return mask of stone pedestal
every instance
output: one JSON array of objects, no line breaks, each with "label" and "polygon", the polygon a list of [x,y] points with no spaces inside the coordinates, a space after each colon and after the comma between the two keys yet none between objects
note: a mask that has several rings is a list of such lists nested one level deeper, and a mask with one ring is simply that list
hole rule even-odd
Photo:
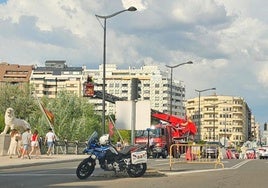
[{"label": "stone pedestal", "polygon": [[0,135],[0,156],[4,156],[7,155],[7,154],[9,147],[11,139],[9,134],[2,134],[4,135]]}]

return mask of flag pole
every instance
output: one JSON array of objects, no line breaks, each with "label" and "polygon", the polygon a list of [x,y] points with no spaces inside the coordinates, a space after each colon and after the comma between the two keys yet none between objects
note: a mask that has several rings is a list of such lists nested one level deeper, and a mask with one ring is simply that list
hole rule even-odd
[{"label": "flag pole", "polygon": [[[47,121],[49,125],[52,130],[53,134],[54,133],[56,140],[59,140],[58,136],[55,134],[54,128],[47,116],[44,110],[44,108],[41,103],[35,92],[34,93],[35,99],[37,100],[39,108],[40,108],[43,114],[44,114]],[[66,154],[66,150],[65,153],[63,149],[61,145],[60,148],[62,152],[62,153]],[[53,145],[53,152],[54,150],[54,143]]]},{"label": "flag pole", "polygon": [[37,100],[39,108],[40,108],[43,114],[44,114],[47,121],[55,136],[56,140],[58,140],[58,138],[56,134],[55,133],[54,128],[47,116],[44,110],[44,108],[41,103],[35,92],[34,93],[35,99]]},{"label": "flag pole", "polygon": [[117,128],[116,129],[115,123],[111,117],[110,115],[108,116],[113,125],[114,128],[119,136],[122,143],[124,142],[122,137],[120,133]]}]

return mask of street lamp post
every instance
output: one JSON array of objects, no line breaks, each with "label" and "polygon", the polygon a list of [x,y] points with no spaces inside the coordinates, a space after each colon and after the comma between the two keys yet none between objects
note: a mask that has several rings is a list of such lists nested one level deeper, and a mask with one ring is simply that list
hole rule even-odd
[{"label": "street lamp post", "polygon": [[147,156],[150,157],[151,153],[150,152],[150,148],[149,150],[150,146],[150,133],[151,129],[149,128],[145,129],[147,130]]},{"label": "street lamp post", "polygon": [[106,68],[106,21],[107,19],[115,16],[126,11],[134,11],[138,10],[136,8],[132,6],[127,9],[116,12],[110,15],[104,16],[98,15],[96,14],[97,19],[100,18],[104,20],[104,22],[102,26],[104,31],[104,35],[103,52],[103,77],[102,94],[102,120],[103,130],[103,134],[105,134],[105,90]]},{"label": "street lamp post", "polygon": [[216,88],[207,88],[209,89],[197,90],[197,89],[194,91],[198,92],[198,100],[199,98],[198,105],[198,141],[202,140],[201,139],[201,112],[200,103],[201,93],[207,91],[212,90],[216,90]]},{"label": "street lamp post", "polygon": [[171,116],[172,114],[172,94],[173,80],[173,69],[186,64],[193,64],[193,62],[191,61],[187,61],[189,62],[178,64],[173,66],[167,65],[165,66],[171,69],[170,84],[170,108],[169,112]]},{"label": "street lamp post", "polygon": [[227,103],[225,100],[224,102],[216,103],[217,104],[212,104],[213,106],[213,141],[215,141],[215,120],[216,122],[215,115],[215,108],[217,105]]}]

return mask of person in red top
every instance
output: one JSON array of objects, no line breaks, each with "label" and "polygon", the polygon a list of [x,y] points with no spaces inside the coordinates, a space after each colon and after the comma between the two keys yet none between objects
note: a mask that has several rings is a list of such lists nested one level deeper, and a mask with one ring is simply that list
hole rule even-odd
[{"label": "person in red top", "polygon": [[31,150],[29,154],[31,156],[34,151],[36,155],[36,158],[38,158],[40,154],[40,151],[38,139],[39,139],[38,132],[39,131],[35,130],[31,137]]}]

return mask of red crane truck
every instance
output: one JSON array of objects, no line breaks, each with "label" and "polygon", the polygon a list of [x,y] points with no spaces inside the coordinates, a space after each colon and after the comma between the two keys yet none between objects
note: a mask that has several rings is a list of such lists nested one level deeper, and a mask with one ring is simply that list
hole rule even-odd
[{"label": "red crane truck", "polygon": [[[194,123],[186,119],[183,119],[176,116],[163,113],[155,111],[156,110],[152,110],[152,117],[161,121],[159,124],[155,125],[150,128],[146,130],[141,130],[136,132],[136,143],[142,144],[147,143],[149,148],[151,139],[151,144],[154,144],[150,148],[149,152],[152,157],[156,158],[160,157],[165,158],[170,154],[169,149],[171,144],[176,143],[186,143],[190,140],[193,140],[196,133],[197,133],[197,129]],[[177,151],[175,149],[172,154],[173,156],[176,155]]]}]

